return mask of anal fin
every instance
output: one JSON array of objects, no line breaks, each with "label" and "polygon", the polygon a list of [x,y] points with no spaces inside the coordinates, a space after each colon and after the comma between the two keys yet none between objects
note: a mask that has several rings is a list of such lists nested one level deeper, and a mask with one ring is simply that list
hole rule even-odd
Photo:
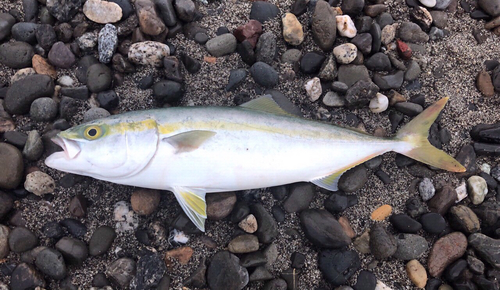
[{"label": "anal fin", "polygon": [[205,221],[207,217],[206,210],[206,203],[205,198],[206,192],[203,190],[184,187],[179,186],[175,186],[172,190],[175,196],[181,207],[190,219],[196,226],[199,229],[203,232],[205,232]]},{"label": "anal fin", "polygon": [[340,178],[345,171],[338,171],[340,172],[335,172],[329,175],[313,180],[309,181],[312,183],[322,188],[326,189],[330,191],[338,191],[338,183]]}]

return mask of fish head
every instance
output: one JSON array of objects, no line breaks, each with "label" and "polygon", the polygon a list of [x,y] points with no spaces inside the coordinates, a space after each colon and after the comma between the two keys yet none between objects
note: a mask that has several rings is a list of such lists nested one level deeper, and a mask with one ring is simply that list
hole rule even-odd
[{"label": "fish head", "polygon": [[51,140],[64,150],[52,154],[45,161],[46,165],[59,170],[76,174],[90,176],[95,178],[113,181],[113,179],[130,177],[142,171],[154,156],[158,146],[158,136],[156,123],[153,119],[139,120],[123,120],[119,118],[110,117],[79,125],[60,133]]}]

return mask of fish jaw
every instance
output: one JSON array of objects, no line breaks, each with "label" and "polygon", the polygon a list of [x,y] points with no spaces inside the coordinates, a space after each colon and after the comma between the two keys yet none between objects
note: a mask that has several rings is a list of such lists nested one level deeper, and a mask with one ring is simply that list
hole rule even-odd
[{"label": "fish jaw", "polygon": [[61,171],[73,173],[80,174],[81,170],[89,166],[88,162],[85,161],[78,157],[81,151],[81,149],[78,142],[58,136],[51,139],[52,141],[63,149],[63,151],[59,151],[52,154],[46,158],[45,163],[47,166]]}]

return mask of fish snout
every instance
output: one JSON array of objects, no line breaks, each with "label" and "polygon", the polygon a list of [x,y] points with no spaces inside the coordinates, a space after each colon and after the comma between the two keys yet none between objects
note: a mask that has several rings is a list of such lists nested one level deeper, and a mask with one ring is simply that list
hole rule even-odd
[{"label": "fish snout", "polygon": [[80,153],[81,149],[78,143],[78,142],[58,136],[55,137],[51,139],[52,141],[63,149],[65,154],[68,159],[72,159],[74,158]]}]

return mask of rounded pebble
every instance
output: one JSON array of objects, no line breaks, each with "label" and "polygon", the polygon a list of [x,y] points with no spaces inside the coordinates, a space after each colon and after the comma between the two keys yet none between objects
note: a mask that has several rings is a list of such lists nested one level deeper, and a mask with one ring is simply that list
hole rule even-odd
[{"label": "rounded pebble", "polygon": [[374,96],[374,98],[370,100],[369,106],[370,110],[374,113],[379,113],[383,112],[388,109],[389,102],[388,97],[380,93],[377,93],[375,98]]},{"label": "rounded pebble", "polygon": [[33,232],[28,229],[24,227],[20,227],[18,226],[11,231],[8,239],[9,246],[11,251],[18,253],[24,252],[33,249],[38,243],[38,239]]},{"label": "rounded pebble", "polygon": [[418,260],[410,260],[406,265],[406,269],[408,276],[413,283],[419,288],[424,288],[427,282],[427,273],[425,269],[422,265]]},{"label": "rounded pebble", "polygon": [[108,226],[99,226],[94,232],[91,237],[89,241],[89,254],[92,256],[98,256],[104,254],[108,251],[112,244],[116,236],[114,229]]},{"label": "rounded pebble", "polygon": [[474,175],[476,176],[472,176],[467,180],[469,196],[470,196],[471,200],[474,205],[478,205],[482,203],[484,201],[485,197],[488,192],[488,187],[486,182],[484,178]]},{"label": "rounded pebble", "polygon": [[28,191],[33,193],[39,196],[43,196],[44,194],[53,193],[55,188],[55,182],[52,177],[45,173],[40,171],[37,171],[30,173],[26,176],[26,180],[24,184],[24,188]]},{"label": "rounded pebble", "polygon": [[160,193],[156,190],[142,189],[138,189],[133,192],[131,196],[131,204],[132,208],[137,214],[142,215],[149,215],[153,213],[157,208],[159,204],[161,198]]},{"label": "rounded pebble", "polygon": [[372,212],[370,218],[375,221],[382,221],[384,220],[391,215],[392,211],[392,206],[386,204],[379,207]]}]

